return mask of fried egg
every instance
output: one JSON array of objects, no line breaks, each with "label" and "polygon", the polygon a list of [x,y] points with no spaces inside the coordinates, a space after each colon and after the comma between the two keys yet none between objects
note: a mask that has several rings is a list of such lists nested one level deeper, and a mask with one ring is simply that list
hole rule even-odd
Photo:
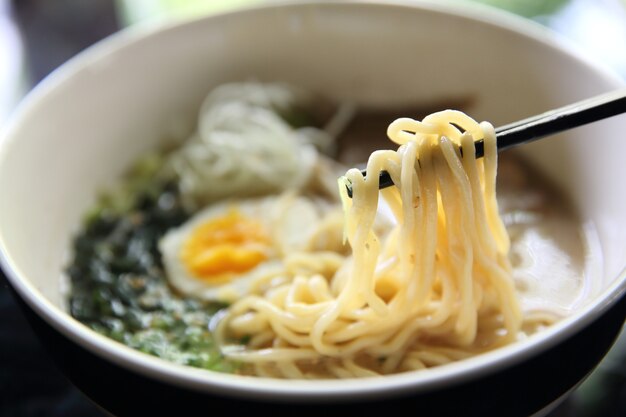
[{"label": "fried egg", "polygon": [[290,253],[310,250],[311,242],[315,239],[317,227],[329,211],[312,199],[288,194],[280,196],[226,201],[215,204],[199,212],[178,228],[172,229],[158,242],[167,276],[172,286],[183,294],[203,299],[229,303],[251,292],[255,280],[282,271],[281,262]]}]

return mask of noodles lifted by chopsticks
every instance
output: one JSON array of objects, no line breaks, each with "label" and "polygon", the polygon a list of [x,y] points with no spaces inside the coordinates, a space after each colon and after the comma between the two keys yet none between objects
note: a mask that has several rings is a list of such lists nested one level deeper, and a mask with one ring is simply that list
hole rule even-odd
[{"label": "noodles lifted by chopsticks", "polygon": [[[309,273],[297,273],[257,294],[247,296],[232,305],[219,325],[218,332],[226,356],[250,364],[257,375],[288,378],[355,377],[394,373],[440,365],[498,347],[516,340],[522,325],[522,315],[511,275],[511,266],[508,259],[509,239],[498,212],[495,191],[497,156],[495,131],[489,123],[478,123],[461,112],[448,110],[430,115],[421,122],[406,118],[396,120],[388,128],[388,136],[401,147],[396,151],[376,151],[369,158],[366,178],[356,169],[350,169],[340,181],[345,213],[344,232],[353,254],[343,260],[325,253],[303,253],[294,261],[317,266],[306,269]],[[379,197],[384,199],[396,224],[384,237],[376,234],[375,221],[380,212]],[[379,172],[388,171],[396,187],[378,191]],[[479,160],[474,156],[474,140],[485,137],[485,156]],[[226,345],[226,341],[241,336],[249,336],[247,345]],[[346,198],[345,181],[352,183],[353,199]]]}]

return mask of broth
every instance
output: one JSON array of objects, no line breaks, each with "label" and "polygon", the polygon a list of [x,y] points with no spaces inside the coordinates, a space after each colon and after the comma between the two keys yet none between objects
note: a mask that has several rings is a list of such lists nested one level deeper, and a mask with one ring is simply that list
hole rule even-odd
[{"label": "broth", "polygon": [[[86,224],[74,240],[73,257],[67,269],[71,285],[68,296],[69,310],[72,316],[94,330],[140,351],[181,364],[223,372],[251,374],[251,367],[224,358],[213,335],[215,324],[227,305],[184,295],[171,286],[165,272],[159,241],[167,231],[184,223],[199,209],[189,209],[175,183],[158,179],[154,170],[162,161],[164,154],[154,154],[141,159],[119,187],[134,197],[120,205],[114,193],[105,194],[94,211],[88,214]],[[589,243],[579,219],[564,197],[539,173],[514,152],[500,155],[497,183],[500,212],[511,239],[510,259],[513,267],[513,278],[525,317],[533,317],[532,324],[524,327],[518,338],[526,337],[559,318],[567,316],[583,302],[593,280],[588,275]],[[344,161],[363,154],[363,149],[376,146],[377,141],[360,137],[340,145],[339,156]],[[493,335],[478,336],[487,339]]]}]

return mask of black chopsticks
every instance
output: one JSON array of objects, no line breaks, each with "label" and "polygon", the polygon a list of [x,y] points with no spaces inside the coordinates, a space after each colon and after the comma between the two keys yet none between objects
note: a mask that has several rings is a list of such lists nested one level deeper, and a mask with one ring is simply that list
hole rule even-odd
[{"label": "black chopsticks", "polygon": [[[626,88],[603,94],[525,119],[505,125],[496,129],[498,152],[507,149],[567,130],[616,115],[626,113]],[[379,188],[382,189],[394,185],[388,172],[382,171],[379,178]],[[484,140],[480,139],[475,142],[476,157],[484,157]],[[348,184],[347,188],[348,196],[352,198],[352,189]],[[362,170],[362,175],[366,177],[366,170]]]}]

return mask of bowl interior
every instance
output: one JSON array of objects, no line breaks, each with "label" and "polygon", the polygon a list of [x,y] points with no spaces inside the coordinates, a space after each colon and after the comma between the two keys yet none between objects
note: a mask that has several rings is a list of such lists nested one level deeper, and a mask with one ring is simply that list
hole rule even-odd
[{"label": "bowl interior", "polygon": [[[439,6],[427,6],[328,3],[265,8],[208,18],[160,29],[144,28],[121,33],[68,63],[38,87],[23,104],[4,136],[0,153],[0,245],[10,280],[28,303],[60,330],[104,355],[123,357],[122,362],[149,366],[154,374],[165,372],[176,381],[193,374],[196,382],[209,386],[221,383],[211,372],[193,373],[159,361],[147,361],[140,355],[97,337],[63,313],[65,306],[60,283],[71,237],[98,190],[114,181],[139,154],[172,137],[184,137],[192,128],[200,101],[212,87],[224,82],[250,79],[289,82],[339,100],[349,100],[363,106],[378,107],[412,105],[431,107],[436,103],[465,101],[470,116],[499,125],[620,86],[620,81],[569,50],[540,29],[503,14],[474,9],[452,11]],[[567,192],[589,224],[594,224],[603,257],[596,277],[602,290],[571,320],[539,337],[507,351],[498,360],[546,341],[548,337],[571,331],[581,319],[608,302],[624,289],[622,272],[626,258],[626,201],[622,191],[626,168],[621,159],[626,149],[621,133],[626,127],[625,115],[523,147],[522,151]],[[463,364],[440,372],[449,377],[474,370],[479,362]],[[401,384],[416,386],[422,383],[418,377],[399,380]]]}]

